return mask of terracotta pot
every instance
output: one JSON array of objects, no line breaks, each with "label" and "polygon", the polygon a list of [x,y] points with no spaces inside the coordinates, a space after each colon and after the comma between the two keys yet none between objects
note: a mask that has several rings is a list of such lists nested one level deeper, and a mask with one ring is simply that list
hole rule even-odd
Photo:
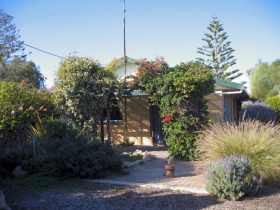
[{"label": "terracotta pot", "polygon": [[173,164],[166,164],[164,167],[164,176],[170,177],[174,177],[175,171],[175,165]]}]

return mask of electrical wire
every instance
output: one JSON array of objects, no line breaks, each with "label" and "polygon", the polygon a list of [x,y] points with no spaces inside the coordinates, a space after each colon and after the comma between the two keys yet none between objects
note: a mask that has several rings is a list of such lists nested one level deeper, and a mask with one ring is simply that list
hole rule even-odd
[{"label": "electrical wire", "polygon": [[34,46],[30,44],[28,44],[24,42],[23,45],[24,45],[28,47],[36,50],[42,53],[47,54],[51,56],[52,56],[62,59],[66,59],[64,58],[66,57],[62,56],[59,55],[48,51]]}]

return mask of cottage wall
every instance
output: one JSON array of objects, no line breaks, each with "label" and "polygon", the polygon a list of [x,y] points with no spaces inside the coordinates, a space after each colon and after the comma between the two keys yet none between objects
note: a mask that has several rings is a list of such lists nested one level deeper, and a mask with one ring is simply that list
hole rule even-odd
[{"label": "cottage wall", "polygon": [[[151,137],[150,126],[149,105],[148,96],[134,96],[127,98],[127,114],[128,136],[129,142],[133,143],[136,145],[154,145]],[[206,97],[208,107],[209,117],[212,122],[232,121],[236,119],[238,115],[236,105],[236,98],[233,96],[223,96],[213,93]],[[118,144],[123,142],[124,138],[124,120],[121,121],[113,122],[111,124],[111,132],[113,143]],[[121,111],[123,112],[123,107],[120,107]],[[122,112],[123,119],[124,119],[124,115]]]},{"label": "cottage wall", "polygon": [[219,122],[223,121],[224,117],[224,97],[214,93],[213,93],[209,95],[205,98],[209,101],[207,103],[208,107],[209,117],[211,121],[215,122]]},{"label": "cottage wall", "polygon": [[[127,116],[128,136],[129,142],[133,142],[136,145],[152,145],[152,140],[150,132],[149,106],[148,97],[146,96],[136,96],[132,97],[128,97],[127,100]],[[112,123],[111,130],[112,135],[112,139],[116,144],[123,142],[124,136],[124,121],[120,121],[118,122]],[[124,115],[123,113],[123,117],[124,119]],[[122,111],[122,106],[121,109]]]}]

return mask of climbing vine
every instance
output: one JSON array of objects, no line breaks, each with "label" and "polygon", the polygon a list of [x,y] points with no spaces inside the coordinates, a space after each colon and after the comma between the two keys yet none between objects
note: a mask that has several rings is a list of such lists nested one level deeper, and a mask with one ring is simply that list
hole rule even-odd
[{"label": "climbing vine", "polygon": [[[142,68],[142,74],[139,79],[141,88],[150,94],[151,103],[159,105],[163,123],[163,128],[167,144],[169,148],[169,153],[178,159],[191,160],[195,159],[197,156],[196,148],[195,144],[198,131],[208,122],[207,102],[205,96],[214,91],[214,81],[212,73],[206,66],[196,63],[182,63],[172,68],[166,67],[166,66],[162,59],[159,66],[158,62],[150,63],[148,64],[154,64],[144,71]],[[156,74],[152,74],[151,70],[156,68],[161,69],[156,71]],[[140,66],[144,69],[144,64]]]}]

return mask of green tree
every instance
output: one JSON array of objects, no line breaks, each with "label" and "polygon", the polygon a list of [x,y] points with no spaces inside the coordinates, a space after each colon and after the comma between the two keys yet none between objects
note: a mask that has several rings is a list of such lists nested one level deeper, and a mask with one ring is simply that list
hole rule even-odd
[{"label": "green tree", "polygon": [[9,15],[2,10],[0,10],[0,64],[6,63],[13,55],[18,54],[23,51],[23,43],[20,39],[20,36],[17,30],[15,25],[12,23],[13,17]]},{"label": "green tree", "polygon": [[264,101],[269,97],[279,95],[280,91],[280,60],[276,60],[270,64],[268,63],[260,63],[255,66],[256,67],[249,72],[251,72],[250,77],[251,89],[251,93],[254,98],[259,99]]},{"label": "green tree", "polygon": [[111,74],[104,70],[102,66],[94,60],[83,57],[69,57],[63,61],[59,68],[55,91],[57,96],[58,101],[67,117],[72,120],[72,122],[80,128],[82,133],[83,134],[94,139],[97,137],[97,124],[103,116],[103,109],[107,101],[107,96],[112,85],[113,78]]},{"label": "green tree", "polygon": [[229,36],[224,30],[223,26],[220,22],[217,17],[214,17],[207,28],[208,32],[203,35],[206,36],[202,39],[206,44],[201,47],[199,47],[197,52],[201,57],[197,58],[198,62],[208,66],[213,72],[215,77],[225,79],[232,80],[241,76],[243,74],[237,69],[232,70],[231,67],[236,64],[236,60],[233,54],[234,50],[231,46],[231,41],[228,41]]},{"label": "green tree", "polygon": [[10,63],[6,64],[4,69],[2,69],[1,74],[0,80],[4,81],[15,82],[20,82],[24,81],[26,83],[30,86],[38,88],[40,88],[44,87],[44,82],[45,78],[44,77],[39,70],[35,63],[31,61],[27,61],[18,57],[15,57]]},{"label": "green tree", "polygon": [[277,113],[278,119],[279,121],[280,113],[280,95],[275,95],[277,96],[268,97],[266,100],[266,105],[267,103],[272,110],[273,110]]}]

